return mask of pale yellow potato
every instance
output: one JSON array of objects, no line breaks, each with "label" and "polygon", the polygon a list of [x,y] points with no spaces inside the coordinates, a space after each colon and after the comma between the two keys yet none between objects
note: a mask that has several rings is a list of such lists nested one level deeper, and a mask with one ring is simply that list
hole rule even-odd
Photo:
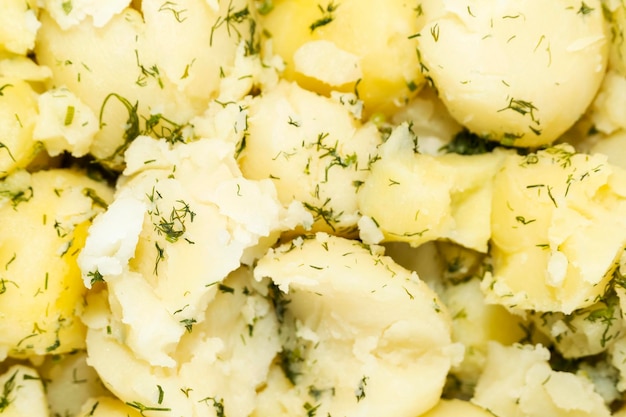
[{"label": "pale yellow potato", "polygon": [[614,70],[608,71],[603,80],[597,95],[592,104],[589,117],[595,129],[605,134],[609,135],[615,133],[622,129],[626,128],[626,123],[625,119],[626,113],[626,98],[624,97],[626,93],[626,77]]},{"label": "pale yellow potato", "polygon": [[0,13],[0,52],[5,51],[25,56],[30,51],[34,48],[35,44],[36,33],[40,26],[37,16],[39,3],[35,0],[4,0],[2,3],[2,13]]},{"label": "pale yellow potato", "polygon": [[[97,115],[101,115],[102,128],[93,141],[90,151],[96,157],[110,162],[117,168],[122,162],[122,152],[140,131],[146,131],[145,120],[158,114],[165,118],[149,134],[168,137],[172,141],[187,139],[182,131],[179,139],[172,133],[205,110],[210,100],[217,97],[221,78],[232,73],[240,41],[252,40],[250,17],[245,0],[213,3],[202,0],[182,0],[175,3],[155,0],[141,1],[141,13],[131,8],[114,15],[103,27],[96,27],[89,18],[64,30],[46,11],[41,14],[42,26],[38,34],[36,52],[39,63],[50,67],[53,75],[48,87],[66,87],[88,106]],[[233,19],[235,12],[243,13],[241,18]],[[240,53],[251,54],[255,51],[248,48]]]},{"label": "pale yellow potato", "polygon": [[314,217],[313,231],[321,231],[346,236],[354,236],[359,217],[356,192],[368,176],[370,166],[377,156],[377,146],[383,141],[374,124],[361,125],[344,106],[329,99],[306,90],[293,83],[283,81],[274,88],[251,102],[248,107],[247,132],[245,146],[238,159],[243,174],[250,179],[271,179],[276,187],[280,201],[286,206],[296,201],[301,201]]},{"label": "pale yellow potato", "polygon": [[506,347],[493,342],[489,346],[487,364],[479,379],[472,402],[491,411],[498,416],[541,417],[549,416],[560,417],[607,417],[611,415],[602,398],[594,389],[592,381],[580,375],[552,370],[548,362],[550,355],[549,351],[540,345],[517,345]]},{"label": "pale yellow potato", "polygon": [[5,179],[0,185],[2,200],[0,207],[0,228],[2,232],[0,243],[0,261],[3,271],[0,281],[0,356],[26,357],[34,355],[60,354],[84,347],[85,330],[77,315],[80,311],[85,291],[76,259],[85,239],[90,221],[110,199],[112,193],[107,185],[89,179],[84,173],[68,170],[51,170],[30,174],[20,171]]},{"label": "pale yellow potato", "polygon": [[46,399],[43,382],[37,372],[33,369],[27,366],[21,365],[12,365],[4,374],[0,375],[0,386],[2,390],[2,400],[0,403],[0,413],[5,417],[49,417],[48,406]]},{"label": "pale yellow potato", "polygon": [[624,31],[626,27],[626,6],[621,0],[606,0],[602,2],[609,17],[611,36],[611,45],[609,65],[611,69],[616,71],[623,76],[626,76],[626,40],[624,35]]},{"label": "pale yellow potato", "polygon": [[493,260],[493,274],[488,273],[483,281],[483,288],[489,301],[517,309],[569,313],[594,304],[599,296],[603,295],[626,241],[626,172],[608,163],[606,156],[599,154],[593,155],[577,154],[571,146],[561,145],[524,156],[510,154],[495,178],[491,223],[491,253]]},{"label": "pale yellow potato", "polygon": [[430,1],[426,14],[427,21],[418,38],[418,47],[424,75],[432,80],[447,108],[457,121],[480,136],[514,146],[533,147],[550,144],[577,121],[588,107],[597,91],[606,69],[610,42],[600,0],[581,1],[575,0],[500,1],[496,5],[490,0],[467,2],[458,0],[438,1]]},{"label": "pale yellow potato", "polygon": [[254,273],[257,280],[268,276],[282,292],[283,307],[281,335],[284,341],[282,357],[286,376],[293,383],[271,388],[277,401],[260,415],[297,415],[298,411],[290,408],[295,403],[319,406],[316,410],[320,415],[373,416],[387,415],[413,417],[432,408],[439,400],[448,370],[459,360],[460,346],[453,344],[450,337],[450,318],[446,309],[437,296],[416,274],[405,269],[383,255],[381,247],[368,247],[359,242],[322,233],[293,241],[267,253],[257,264]]},{"label": "pale yellow potato", "polygon": [[461,417],[459,416],[468,417],[493,417],[494,414],[470,402],[457,399],[448,399],[446,400],[442,400],[432,409],[426,413],[421,415],[421,417]]},{"label": "pale yellow potato", "polygon": [[69,1],[63,0],[40,0],[43,4],[43,8],[52,16],[62,29],[67,29],[78,24],[83,20],[90,19],[95,27],[102,27],[116,14],[121,13],[126,7],[130,5],[131,0],[109,0],[105,2],[94,0],[73,0]]},{"label": "pale yellow potato", "polygon": [[600,153],[606,155],[609,162],[610,163],[623,169],[626,169],[626,130],[621,129],[609,135],[601,137],[591,148],[591,153]]},{"label": "pale yellow potato", "polygon": [[0,77],[16,78],[32,82],[42,83],[51,77],[52,73],[48,67],[38,65],[28,57],[17,54],[2,52],[0,50]]},{"label": "pale yellow potato", "polygon": [[112,313],[117,320],[124,323],[124,341],[127,349],[148,364],[170,368],[177,367],[176,350],[186,331],[186,323],[204,320],[205,310],[218,291],[218,284],[242,263],[253,264],[279,237],[281,232],[312,221],[310,216],[298,202],[285,208],[278,200],[274,186],[269,180],[251,180],[243,177],[234,158],[234,144],[216,139],[202,139],[186,144],[172,144],[141,135],[131,145],[126,154],[126,168],[118,183],[116,196],[106,212],[93,221],[84,249],[78,259],[85,285],[90,286],[95,275],[107,281]]},{"label": "pale yellow potato", "polygon": [[622,333],[624,326],[623,315],[618,297],[615,293],[610,293],[601,300],[586,308],[574,311],[571,315],[556,312],[550,313],[534,314],[530,318],[538,330],[544,333],[558,352],[565,358],[577,358],[599,354],[610,349]]},{"label": "pale yellow potato", "polygon": [[394,130],[391,136],[380,149],[380,160],[373,164],[371,172],[358,192],[358,203],[361,214],[370,218],[381,230],[384,241],[401,241],[416,246],[428,241],[439,239],[448,239],[476,251],[486,252],[489,238],[492,194],[492,179],[505,158],[505,154],[498,152],[480,155],[465,156],[454,154],[436,156],[414,153],[419,140],[409,129],[408,125],[404,124]]},{"label": "pale yellow potato", "polygon": [[18,78],[12,78],[0,77],[0,178],[5,176],[17,169],[26,167],[35,156],[38,149],[33,136],[33,131],[38,112],[37,107],[37,95],[28,83]]},{"label": "pale yellow potato", "polygon": [[442,301],[448,309],[452,318],[452,340],[461,343],[465,346],[465,356],[463,362],[452,370],[453,374],[468,386],[474,386],[484,367],[487,355],[489,341],[496,341],[504,345],[510,345],[523,339],[526,335],[524,331],[524,322],[521,317],[513,315],[500,305],[487,304],[481,291],[479,279],[474,278],[464,282],[448,286],[441,292]]},{"label": "pale yellow potato", "polygon": [[416,43],[412,36],[418,33],[423,23],[421,7],[401,0],[347,0],[322,2],[311,0],[275,0],[270,12],[260,17],[260,25],[271,34],[272,52],[282,57],[286,63],[283,78],[296,81],[305,88],[327,95],[332,88],[350,92],[357,89],[367,115],[379,112],[391,114],[399,109],[424,83],[415,51]]},{"label": "pale yellow potato", "polygon": [[33,134],[34,139],[43,143],[49,155],[56,156],[66,151],[76,157],[87,155],[95,134],[99,131],[98,119],[91,109],[66,88],[47,90],[38,97],[38,103],[39,113],[37,117]]},{"label": "pale yellow potato", "polygon": [[75,414],[70,415],[74,417],[142,417],[146,415],[140,413],[144,410],[139,410],[138,407],[132,407],[126,404],[122,401],[118,399],[109,397],[96,397],[85,402],[79,412]]},{"label": "pale yellow potato", "polygon": [[42,380],[46,381],[46,395],[49,408],[52,415],[65,416],[73,416],[78,413],[83,403],[87,402],[91,397],[112,396],[104,387],[99,377],[94,369],[87,365],[87,351],[82,350],[60,355],[47,355],[42,364],[38,364],[36,368]]},{"label": "pale yellow potato", "polygon": [[[89,327],[87,337],[88,363],[96,369],[107,387],[123,402],[137,408],[145,407],[145,416],[213,416],[248,417],[256,407],[256,398],[267,382],[268,371],[281,347],[279,337],[279,323],[268,290],[268,280],[257,284],[248,268],[240,268],[224,280],[212,286],[218,292],[197,320],[184,320],[182,324],[187,328],[173,356],[177,366],[169,368],[151,365],[137,356],[127,344],[125,333],[126,324],[115,316],[116,306],[107,302],[108,298],[115,302],[106,291],[89,293],[84,319]],[[160,324],[144,321],[140,324],[148,330]],[[140,293],[135,301],[142,304],[145,299]],[[183,318],[179,311],[173,317]],[[223,414],[216,413],[223,406]]]}]

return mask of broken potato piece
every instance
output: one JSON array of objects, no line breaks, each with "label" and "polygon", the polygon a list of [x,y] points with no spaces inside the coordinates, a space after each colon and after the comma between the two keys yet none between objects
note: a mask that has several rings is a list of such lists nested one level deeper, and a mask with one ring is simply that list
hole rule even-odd
[{"label": "broken potato piece", "polygon": [[0,276],[0,357],[8,356],[22,358],[35,355],[58,354],[85,347],[85,328],[76,315],[81,311],[85,291],[76,259],[84,243],[91,220],[97,213],[101,212],[112,197],[112,192],[107,185],[90,179],[83,173],[71,170],[57,169],[30,174],[21,170],[8,177],[0,185],[0,227],[3,237],[0,243],[0,262],[2,269]]}]

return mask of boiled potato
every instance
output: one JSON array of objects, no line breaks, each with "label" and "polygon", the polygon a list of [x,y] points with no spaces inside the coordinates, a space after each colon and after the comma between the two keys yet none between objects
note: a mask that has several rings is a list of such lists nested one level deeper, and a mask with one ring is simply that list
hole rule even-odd
[{"label": "boiled potato", "polygon": [[491,219],[492,237],[493,274],[488,273],[482,284],[489,300],[513,308],[570,314],[575,310],[590,306],[604,293],[626,241],[626,218],[623,214],[626,207],[626,172],[608,163],[605,155],[577,154],[570,145],[561,145],[523,156],[511,154],[495,177]]},{"label": "boiled potato", "polygon": [[313,230],[354,237],[359,216],[356,192],[369,174],[368,169],[377,156],[377,147],[382,140],[375,126],[371,124],[362,125],[340,104],[303,89],[294,83],[284,82],[250,103],[246,143],[238,161],[244,175],[252,179],[270,179],[276,187],[280,201],[286,206],[297,200],[302,202],[315,219]]},{"label": "boiled potato", "polygon": [[[416,153],[418,139],[410,130],[406,123],[397,128],[380,150],[380,160],[372,165],[371,172],[358,192],[359,212],[371,219],[381,229],[383,241],[401,241],[416,246],[425,242],[438,239],[448,239],[477,251],[486,252],[490,233],[490,222],[492,191],[492,179],[504,159],[504,153],[495,153],[467,156],[453,154],[434,156]],[[362,221],[362,237],[364,225]]]},{"label": "boiled potato", "polygon": [[[290,409],[290,404],[314,404],[320,415],[373,416],[387,415],[413,417],[433,407],[440,396],[448,369],[458,361],[461,350],[450,340],[450,317],[437,296],[415,273],[406,270],[381,253],[381,247],[368,247],[359,242],[321,233],[298,239],[269,252],[258,263],[254,271],[256,278],[270,277],[281,291],[283,352],[281,358],[282,369],[290,383],[268,388],[278,400],[263,415],[297,415],[298,410]],[[354,314],[369,309],[373,314]]]},{"label": "boiled potato", "polygon": [[461,416],[466,417],[492,417],[493,413],[475,405],[469,402],[456,399],[451,399],[447,400],[442,400],[432,409],[420,417],[457,417]]},{"label": "boiled potato", "polygon": [[0,385],[1,389],[0,404],[0,413],[8,417],[47,417],[49,416],[43,382],[35,370],[27,366],[21,365],[13,365],[4,374],[0,375]]},{"label": "boiled potato", "polygon": [[594,389],[593,383],[587,378],[571,373],[552,370],[548,362],[551,353],[542,345],[517,345],[505,347],[493,341],[489,346],[487,364],[477,384],[472,402],[491,411],[498,416],[542,417],[546,416],[563,417],[575,416],[580,417],[607,417],[611,415],[602,398]]},{"label": "boiled potato", "polygon": [[36,368],[42,380],[46,382],[46,395],[51,413],[56,416],[73,416],[77,414],[82,404],[93,397],[111,395],[103,385],[95,370],[87,364],[87,351],[82,350],[60,355],[47,355],[42,363]]},{"label": "boiled potato", "polygon": [[321,2],[314,0],[278,0],[273,2],[273,8],[260,19],[262,27],[270,33],[273,52],[283,58],[286,63],[284,78],[296,81],[305,88],[327,95],[330,89],[345,91],[358,90],[359,97],[363,100],[366,113],[370,115],[377,112],[391,114],[403,105],[424,83],[415,51],[416,42],[413,36],[420,30],[423,12],[422,8],[401,0],[348,0]]},{"label": "boiled potato", "polygon": [[108,186],[90,179],[82,173],[70,170],[49,170],[30,174],[20,171],[7,178],[0,185],[2,200],[0,207],[0,228],[2,232],[0,243],[0,262],[3,266],[0,281],[0,356],[24,357],[69,352],[84,347],[85,330],[77,315],[81,308],[85,291],[76,260],[85,240],[90,219],[103,209],[112,194]]},{"label": "boiled potato", "polygon": [[[221,78],[232,72],[239,43],[244,39],[254,41],[249,12],[245,1],[241,0],[211,4],[203,0],[185,0],[174,3],[155,0],[146,0],[141,3],[141,12],[128,8],[121,13],[113,15],[103,27],[96,27],[89,18],[64,29],[52,14],[44,11],[41,16],[42,26],[38,33],[36,52],[39,63],[50,67],[53,76],[47,87],[67,88],[92,109],[93,113],[100,116],[100,128],[91,145],[90,152],[98,158],[109,162],[117,169],[123,162],[122,154],[131,140],[141,133],[167,137],[171,141],[186,140],[182,129],[193,117],[202,114],[211,98],[217,98]],[[234,12],[242,12],[242,18],[232,19]],[[249,55],[254,50],[245,50]]]},{"label": "boiled potato", "polygon": [[37,95],[26,81],[16,78],[0,77],[0,177],[4,177],[18,168],[24,168],[36,156],[37,146],[33,138],[33,131],[38,112],[37,107]]},{"label": "boiled potato", "polygon": [[66,151],[77,157],[85,156],[88,152],[94,136],[99,128],[97,119],[91,109],[67,89],[61,89],[49,90],[39,96],[38,100],[39,114],[37,118],[33,134],[34,138],[43,143],[48,153],[52,156],[56,156]]},{"label": "boiled potato", "polygon": [[[90,294],[85,318],[89,327],[87,341],[89,356],[88,361],[98,372],[105,384],[120,400],[136,409],[145,411],[147,415],[249,417],[253,412],[259,392],[266,387],[268,370],[280,350],[279,325],[268,291],[268,282],[256,283],[249,268],[241,268],[231,274],[228,278],[213,286],[218,292],[198,320],[184,320],[185,334],[172,356],[176,359],[176,366],[169,368],[151,365],[137,356],[127,345],[124,333],[125,323],[117,319],[111,310],[118,308],[113,304],[109,305],[106,291]],[[141,323],[147,334],[155,327],[145,319]],[[146,297],[136,299],[138,310]],[[181,317],[179,312],[173,317]]]},{"label": "boiled potato", "polygon": [[310,223],[310,216],[298,202],[285,209],[278,200],[274,186],[269,180],[251,180],[243,177],[233,157],[234,145],[217,139],[202,139],[186,144],[172,144],[141,135],[131,145],[126,154],[127,167],[119,181],[117,194],[107,211],[95,219],[83,250],[78,260],[85,284],[89,287],[95,275],[107,281],[112,310],[116,319],[124,323],[124,347],[152,366],[177,367],[176,350],[186,331],[188,323],[202,321],[207,307],[218,292],[219,283],[242,263],[253,264],[279,237],[281,231],[289,230],[306,221]]},{"label": "boiled potato", "polygon": [[2,4],[2,13],[0,13],[0,53],[4,51],[14,53],[20,55],[26,55],[29,51],[34,50],[36,34],[40,26],[37,16],[39,5],[37,1],[33,0],[5,0]]},{"label": "boiled potato", "polygon": [[478,135],[509,145],[524,147],[534,147],[550,144],[579,119],[591,102],[602,80],[607,64],[610,43],[600,0],[581,2],[577,0],[561,0],[546,2],[542,0],[494,2],[487,0],[469,2],[455,0],[426,2],[432,6],[426,9],[427,23],[417,39],[424,74],[432,80],[448,109],[457,121]]},{"label": "boiled potato", "polygon": [[79,412],[73,415],[75,417],[142,417],[146,415],[142,413],[144,410],[137,404],[133,407],[116,398],[106,397],[97,397],[85,402]]}]

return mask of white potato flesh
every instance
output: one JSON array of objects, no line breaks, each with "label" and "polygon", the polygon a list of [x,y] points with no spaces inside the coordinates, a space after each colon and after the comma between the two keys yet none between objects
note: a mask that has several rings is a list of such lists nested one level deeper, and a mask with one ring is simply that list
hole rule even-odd
[{"label": "white potato flesh", "polygon": [[33,159],[37,152],[37,146],[33,136],[33,132],[38,112],[37,105],[37,95],[28,83],[18,78],[12,78],[0,77],[0,178],[19,168],[25,168]]},{"label": "white potato flesh", "polygon": [[271,11],[260,18],[261,27],[271,34],[272,52],[285,60],[286,65],[283,77],[288,80],[295,81],[305,88],[326,95],[334,88],[344,92],[351,92],[357,89],[367,115],[379,112],[391,114],[400,108],[424,83],[415,51],[416,42],[413,36],[419,31],[423,22],[423,12],[420,7],[401,0],[343,0],[339,2],[321,2],[314,0],[274,0]]},{"label": "white potato flesh", "polygon": [[559,0],[547,2],[542,0],[493,2],[489,0],[467,2],[458,0],[430,2],[427,11],[427,23],[418,38],[423,73],[432,80],[448,109],[457,121],[478,135],[513,146],[534,147],[550,144],[579,119],[591,102],[603,78],[607,63],[610,43],[600,0],[582,2],[575,0]]},{"label": "white potato flesh", "polygon": [[275,242],[282,230],[291,229],[303,222],[310,222],[310,215],[297,203],[285,209],[279,202],[273,184],[268,180],[254,181],[243,177],[233,157],[234,145],[217,139],[203,139],[187,144],[169,144],[165,141],[142,136],[133,142],[126,153],[127,166],[118,184],[116,197],[107,211],[95,219],[79,261],[85,284],[90,287],[96,276],[107,281],[112,308],[117,319],[125,323],[125,340],[133,353],[154,366],[175,367],[177,362],[172,357],[189,320],[202,321],[205,309],[217,292],[217,284],[243,262],[252,263],[256,252],[263,252]]},{"label": "white potato flesh", "polygon": [[92,140],[99,129],[98,119],[91,109],[67,89],[63,89],[49,90],[39,96],[38,100],[39,114],[37,118],[33,134],[34,139],[43,143],[49,155],[56,156],[66,151],[77,157],[85,156],[90,148]]},{"label": "white potato flesh", "polygon": [[463,401],[458,399],[445,399],[447,400],[442,400],[431,410],[425,414],[421,415],[421,417],[457,417],[461,416],[466,417],[493,417],[493,413],[467,401]]},{"label": "white potato flesh", "polygon": [[371,172],[358,192],[358,201],[360,213],[372,219],[381,230],[385,241],[401,241],[417,246],[425,242],[440,239],[449,239],[462,245],[486,253],[491,232],[490,224],[492,193],[492,180],[504,159],[506,154],[497,152],[481,155],[464,156],[453,154],[438,156],[415,153],[419,139],[409,130],[408,125],[404,124],[394,130],[391,136],[380,148],[380,160],[372,165]]},{"label": "white potato flesh", "polygon": [[111,395],[104,387],[95,370],[86,364],[87,356],[86,351],[82,350],[62,355],[50,355],[46,356],[43,363],[36,368],[42,380],[46,382],[46,395],[51,415],[68,416],[75,416],[86,401],[93,397]]},{"label": "white potato flesh", "polygon": [[488,300],[512,308],[569,313],[594,304],[599,296],[603,295],[626,241],[626,219],[623,215],[626,205],[626,173],[618,167],[612,166],[603,154],[589,155],[576,153],[570,145],[561,145],[524,156],[510,155],[494,179],[494,188],[492,214],[492,239],[493,275],[489,272],[482,283]]},{"label": "white potato flesh", "polygon": [[[93,141],[90,152],[99,159],[112,159],[117,167],[121,162],[121,152],[126,141],[133,139],[137,132],[126,138],[127,120],[132,116],[139,116],[140,129],[144,128],[144,118],[159,114],[178,125],[184,124],[204,111],[210,100],[217,97],[221,78],[232,73],[239,42],[250,39],[251,33],[250,15],[245,0],[222,2],[218,8],[214,8],[204,0],[185,0],[174,3],[155,0],[141,1],[141,12],[128,8],[113,16],[100,28],[87,18],[64,30],[46,11],[41,14],[42,26],[38,34],[36,52],[39,63],[48,66],[53,72],[48,87],[65,87],[91,108],[96,116],[102,113],[101,128]],[[233,20],[231,14],[237,12],[243,13],[242,19]],[[173,127],[164,122],[160,126]],[[158,125],[155,132],[161,133]]]},{"label": "white potato flesh", "polygon": [[304,239],[299,238],[270,252],[258,262],[254,272],[256,278],[269,277],[283,293],[281,297],[284,345],[281,357],[285,376],[296,385],[287,384],[274,390],[277,399],[269,415],[280,415],[284,408],[294,414],[290,404],[299,404],[300,409],[315,406],[320,415],[365,416],[415,416],[430,409],[439,399],[448,370],[458,359],[458,346],[453,345],[450,338],[450,317],[434,292],[412,272],[408,271],[380,253],[380,248],[369,248],[358,242],[322,233]]},{"label": "white potato flesh", "polygon": [[246,145],[238,160],[244,176],[254,179],[271,179],[275,185],[281,202],[286,205],[296,201],[301,201],[313,215],[315,222],[313,230],[348,236],[354,235],[359,218],[356,191],[368,175],[368,168],[377,155],[377,147],[381,141],[378,131],[373,124],[360,125],[343,105],[303,89],[294,83],[282,82],[276,87],[250,103]]},{"label": "white potato flesh", "polygon": [[594,389],[593,383],[585,377],[571,373],[552,370],[548,362],[550,355],[549,351],[540,345],[517,345],[506,347],[492,342],[489,347],[487,364],[478,382],[472,402],[500,416],[542,417],[548,415],[558,417],[607,417],[611,415],[602,398]]},{"label": "white potato flesh", "polygon": [[0,412],[3,416],[10,417],[49,417],[48,406],[45,395],[43,382],[37,372],[33,369],[27,366],[21,365],[12,365],[4,374],[0,375],[0,386],[2,390],[2,395],[0,403]]},{"label": "white potato flesh", "polygon": [[85,329],[78,317],[85,292],[76,260],[85,239],[90,221],[111,198],[112,192],[107,185],[91,180],[82,172],[58,169],[38,172],[31,175],[20,171],[5,179],[0,185],[3,197],[0,207],[0,227],[2,234],[0,245],[0,262],[4,266],[0,286],[0,356],[27,357],[35,355],[60,354],[84,347]]},{"label": "white potato flesh", "polygon": [[37,30],[40,28],[40,23],[37,18],[38,8],[37,1],[31,0],[5,0],[2,4],[2,13],[0,13],[0,52],[5,51],[25,56],[30,51],[34,49]]},{"label": "white potato flesh", "polygon": [[109,397],[97,397],[87,401],[83,404],[81,410],[73,416],[77,417],[142,417],[141,412],[118,399]]},{"label": "white potato flesh", "polygon": [[[248,268],[241,268],[213,287],[217,293],[199,319],[185,321],[186,331],[172,356],[178,365],[171,368],[153,366],[136,355],[126,343],[124,329],[127,325],[115,317],[111,310],[117,307],[107,305],[107,291],[90,294],[85,319],[89,327],[87,337],[88,363],[96,369],[106,386],[123,402],[137,409],[146,410],[147,415],[248,417],[256,406],[257,392],[266,385],[268,371],[280,347],[278,322],[270,300],[267,296],[267,282],[257,284]],[[139,295],[135,301],[139,306],[145,297]],[[148,322],[142,322],[142,326],[149,326]]]}]

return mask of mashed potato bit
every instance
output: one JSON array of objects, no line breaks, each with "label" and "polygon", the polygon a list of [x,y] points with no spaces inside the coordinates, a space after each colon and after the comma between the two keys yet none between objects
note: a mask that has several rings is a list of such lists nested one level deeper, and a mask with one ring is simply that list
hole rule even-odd
[{"label": "mashed potato bit", "polygon": [[3,238],[0,244],[0,261],[3,270],[0,282],[0,358],[10,357],[25,358],[35,355],[60,354],[84,347],[85,328],[78,318],[86,290],[82,284],[76,258],[84,243],[90,219],[102,211],[112,196],[112,192],[107,185],[91,180],[81,172],[63,169],[56,169],[29,174],[23,171],[16,172],[1,184],[0,222]]},{"label": "mashed potato bit", "polygon": [[108,284],[110,303],[116,318],[125,324],[125,340],[137,356],[156,366],[174,367],[177,362],[171,357],[189,322],[203,321],[203,312],[218,290],[220,282],[243,261],[253,261],[249,254],[263,251],[277,239],[280,232],[310,221],[310,216],[298,203],[285,208],[278,202],[275,189],[269,180],[255,181],[243,178],[233,158],[234,145],[220,140],[203,139],[187,144],[173,144],[141,136],[133,142],[126,154],[127,167],[119,184],[116,197],[109,210],[97,219],[79,259],[86,286],[105,279]]},{"label": "mashed potato bit", "polygon": [[600,395],[595,392],[591,381],[576,374],[552,370],[547,362],[550,356],[549,351],[540,345],[517,345],[506,347],[494,342],[490,344],[487,364],[478,382],[472,402],[490,410],[500,416],[520,416],[527,417],[554,416],[607,417],[611,415]]},{"label": "mashed potato bit", "polygon": [[[417,153],[418,139],[406,123],[394,130],[391,136],[380,148],[380,160],[372,164],[371,172],[357,194],[360,212],[371,219],[380,229],[385,241],[407,242],[414,246],[437,239],[449,239],[462,245],[485,253],[491,233],[490,226],[492,191],[492,179],[502,163],[505,154],[498,152],[467,157],[454,154],[434,156]],[[371,229],[362,222],[365,233],[371,233]]]},{"label": "mashed potato bit", "polygon": [[626,175],[623,170],[608,163],[606,157],[600,154],[593,155],[577,154],[571,146],[561,145],[524,156],[514,155],[508,156],[501,170],[495,177],[492,213],[492,239],[493,275],[488,273],[482,283],[489,300],[514,308],[561,312],[568,314],[577,309],[590,306],[604,293],[626,242],[626,220],[622,214],[626,208]]},{"label": "mashed potato bit", "polygon": [[[264,412],[258,415],[297,415],[304,409],[315,406],[320,415],[375,416],[386,414],[397,416],[415,416],[429,409],[439,400],[448,369],[459,360],[462,348],[450,342],[450,318],[436,295],[418,277],[382,255],[379,248],[366,246],[358,242],[320,233],[313,237],[299,238],[289,244],[270,251],[259,262],[254,272],[257,281],[268,276],[281,290],[279,317],[283,325],[281,335],[283,342],[280,364],[288,381],[268,386]],[[372,314],[354,314],[366,311]]]}]

